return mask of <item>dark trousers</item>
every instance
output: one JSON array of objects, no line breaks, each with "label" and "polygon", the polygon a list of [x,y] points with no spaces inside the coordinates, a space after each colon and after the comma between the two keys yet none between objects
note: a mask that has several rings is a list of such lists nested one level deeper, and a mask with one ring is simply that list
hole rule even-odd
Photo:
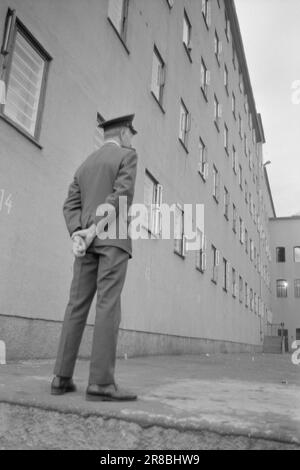
[{"label": "dark trousers", "polygon": [[84,329],[91,304],[97,290],[96,314],[94,330],[90,367],[89,384],[97,384],[102,385],[114,383],[114,376],[118,333],[121,316],[121,303],[120,298],[125,279],[129,256],[127,252],[118,247],[112,246],[103,246],[98,248],[93,252],[87,252],[83,258],[75,258],[73,270],[73,278],[70,291],[70,298],[67,306],[59,344],[58,353],[53,374],[64,377],[72,377]]}]

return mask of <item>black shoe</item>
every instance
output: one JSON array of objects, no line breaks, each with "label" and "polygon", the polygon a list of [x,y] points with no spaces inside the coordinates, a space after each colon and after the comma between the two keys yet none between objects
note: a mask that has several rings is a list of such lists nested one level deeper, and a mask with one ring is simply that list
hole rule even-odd
[{"label": "black shoe", "polygon": [[86,400],[89,401],[132,401],[137,400],[137,396],[131,392],[120,388],[114,384],[103,386],[95,384],[88,385],[86,392]]},{"label": "black shoe", "polygon": [[51,386],[51,394],[54,395],[61,395],[67,393],[76,391],[76,387],[74,383],[73,382],[72,378],[69,378],[56,376],[53,380]]}]

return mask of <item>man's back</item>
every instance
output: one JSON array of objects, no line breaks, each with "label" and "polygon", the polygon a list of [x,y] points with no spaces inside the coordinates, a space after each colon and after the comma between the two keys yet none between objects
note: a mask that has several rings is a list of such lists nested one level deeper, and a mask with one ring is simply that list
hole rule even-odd
[{"label": "man's back", "polygon": [[[101,148],[89,156],[78,169],[75,174],[74,180],[69,189],[69,193],[63,208],[65,218],[70,234],[77,230],[87,228],[94,223],[96,223],[96,211],[100,204],[110,204],[115,208],[116,214],[116,224],[118,225],[119,196],[127,197],[127,203],[128,209],[132,203],[136,176],[137,156],[135,149],[121,147],[112,142],[104,144]],[[118,240],[118,233],[116,240],[100,240],[96,237],[92,247],[103,245],[112,245],[119,246],[129,252],[131,257],[131,241],[128,237],[124,240]]]}]

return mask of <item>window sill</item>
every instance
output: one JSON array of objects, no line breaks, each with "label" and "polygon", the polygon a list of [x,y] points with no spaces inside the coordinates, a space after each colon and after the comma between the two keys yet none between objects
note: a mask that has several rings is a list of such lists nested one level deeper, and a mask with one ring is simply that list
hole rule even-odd
[{"label": "window sill", "polygon": [[229,97],[229,93],[228,86],[226,85],[224,85],[227,96]]},{"label": "window sill", "polygon": [[112,21],[109,17],[107,17],[108,21],[115,32],[116,34],[123,46],[128,55],[130,55],[130,52],[124,40],[115,26]]},{"label": "window sill", "polygon": [[189,59],[190,63],[193,63],[191,55],[191,51],[188,47],[185,42],[183,42],[183,46],[187,55]]},{"label": "window sill", "polygon": [[229,158],[229,151],[227,147],[224,147],[226,153]]},{"label": "window sill", "polygon": [[203,15],[203,11],[202,13],[203,19],[206,27],[207,29],[208,32],[209,30],[209,25],[207,20],[204,14]]},{"label": "window sill", "polygon": [[202,274],[204,274],[204,269],[200,268],[201,267],[196,266],[196,270]]},{"label": "window sill", "polygon": [[166,112],[162,105],[156,96],[151,89],[151,94],[155,101],[159,107],[163,114],[167,113]]},{"label": "window sill", "polygon": [[185,144],[180,137],[178,139],[183,148],[188,155],[189,153],[189,152]]},{"label": "window sill", "polygon": [[217,280],[216,280],[212,278],[211,277],[211,282],[216,285],[217,285]]},{"label": "window sill", "polygon": [[199,170],[198,171],[198,172],[202,179],[205,184],[207,180],[206,179],[203,173]]},{"label": "window sill", "polygon": [[224,214],[224,217],[227,221],[228,223],[229,219],[228,215]]},{"label": "window sill", "polygon": [[223,291],[227,294],[228,292],[227,288],[223,287]]},{"label": "window sill", "polygon": [[175,254],[183,260],[185,259],[185,255],[184,255],[176,250],[175,248],[174,250],[174,254]]},{"label": "window sill", "polygon": [[39,142],[32,136],[29,134],[19,126],[13,121],[1,112],[0,113],[0,118],[4,120],[5,122],[11,126],[22,135],[41,150],[43,149],[43,148]]},{"label": "window sill", "polygon": [[214,120],[214,123],[216,128],[219,133],[220,133],[219,125],[218,121]]},{"label": "window sill", "polygon": [[204,98],[207,104],[208,102],[207,92],[201,85],[200,89],[201,87],[201,91]]},{"label": "window sill", "polygon": [[221,64],[220,63],[220,59],[216,53],[215,54],[216,60],[219,67],[220,69]]},{"label": "window sill", "polygon": [[214,195],[213,194],[213,198],[218,205],[219,203],[219,199]]}]

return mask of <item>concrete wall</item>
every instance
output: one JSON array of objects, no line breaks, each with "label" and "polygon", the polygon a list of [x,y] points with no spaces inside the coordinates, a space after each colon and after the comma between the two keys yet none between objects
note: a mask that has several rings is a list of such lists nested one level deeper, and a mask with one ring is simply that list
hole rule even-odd
[{"label": "concrete wall", "polygon": [[[288,217],[286,218],[270,219],[270,230],[272,246],[272,308],[274,316],[273,323],[285,323],[284,329],[288,329],[289,349],[292,343],[296,338],[296,329],[300,327],[300,299],[295,297],[294,288],[294,279],[300,279],[300,263],[294,263],[294,247],[300,246],[300,217]],[[277,298],[276,283],[276,279],[285,279],[288,283],[288,294],[287,298]],[[286,262],[276,263],[276,247],[285,247],[286,255]]]},{"label": "concrete wall", "polygon": [[[131,112],[136,112],[135,124],[139,132],[135,142],[139,157],[135,202],[143,202],[145,168],[163,185],[163,203],[205,203],[205,229],[207,237],[207,270],[203,275],[195,269],[195,252],[182,259],[173,252],[173,241],[138,241],[134,243],[134,257],[130,264],[124,291],[122,328],[126,330],[190,338],[224,341],[261,346],[264,320],[231,295],[231,285],[227,293],[223,292],[221,265],[218,285],[211,283],[211,243],[215,245],[231,264],[267,306],[269,302],[269,291],[242,244],[232,230],[232,209],[229,222],[224,218],[223,189],[225,184],[251,237],[264,258],[266,254],[260,246],[260,237],[231,164],[231,149],[234,144],[256,206],[260,206],[258,184],[253,182],[253,170],[249,170],[249,157],[244,154],[243,143],[238,134],[238,124],[231,111],[231,91],[236,92],[237,114],[241,114],[259,181],[263,184],[260,146],[253,142],[244,107],[244,97],[238,89],[238,72],[232,66],[232,41],[228,43],[224,33],[225,21],[224,2],[212,2],[212,25],[208,31],[201,15],[201,2],[189,0],[179,2],[170,10],[165,0],[130,0],[127,42],[129,55],[107,19],[107,1],[55,0],[2,0],[0,6],[0,37],[2,35],[7,7],[15,8],[20,19],[53,58],[49,71],[39,148],[0,118],[0,188],[12,195],[13,207],[9,215],[3,209],[0,214],[0,315],[61,321],[67,300],[72,271],[70,244],[62,216],[62,205],[70,182],[77,167],[92,150],[97,111],[106,118]],[[163,113],[150,93],[153,48],[155,43],[167,65],[167,77]],[[178,141],[179,109],[181,97],[192,114],[188,155]],[[184,6],[192,22],[193,46],[191,63],[182,44],[182,24]],[[204,183],[197,171],[199,135],[208,147],[209,169],[208,181]],[[212,74],[207,103],[203,98],[199,84],[201,55]],[[221,174],[221,195],[219,205],[212,198],[212,169],[214,163]],[[213,122],[213,97],[215,92],[224,107],[219,134]],[[214,54],[214,35],[215,27],[224,45],[220,68]],[[228,125],[230,157],[226,155],[223,143],[224,120]],[[229,69],[229,97],[224,89],[223,74],[224,61]],[[89,324],[93,324],[94,312],[92,307]]]}]

